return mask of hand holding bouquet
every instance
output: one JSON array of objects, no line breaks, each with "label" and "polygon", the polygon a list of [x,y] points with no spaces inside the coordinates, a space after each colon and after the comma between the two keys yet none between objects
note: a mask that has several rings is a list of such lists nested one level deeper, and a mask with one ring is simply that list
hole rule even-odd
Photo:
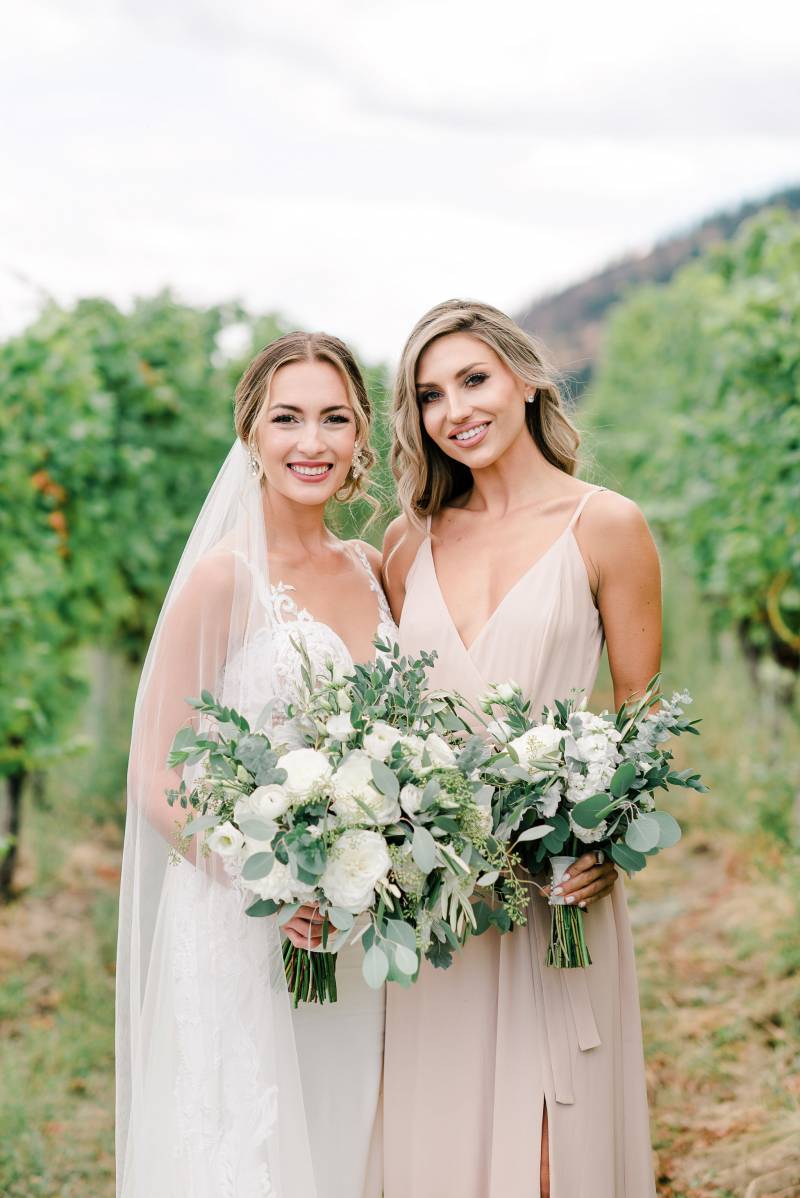
[{"label": "hand holding bouquet", "polygon": [[[684,708],[692,701],[687,693],[676,693],[668,701],[659,694],[657,675],[648,685],[641,699],[623,704],[617,713],[592,714],[573,696],[544,709],[538,722],[531,717],[531,705],[512,682],[492,686],[481,701],[496,752],[485,770],[497,787],[493,807],[495,834],[500,838],[516,831],[525,867],[534,876],[550,865],[554,886],[579,853],[589,848],[599,849],[630,874],[645,868],[648,858],[678,842],[682,831],[671,813],[656,807],[655,793],[672,785],[707,790],[694,770],[675,771],[666,741],[685,732],[697,735],[697,722],[684,719]],[[584,936],[583,913],[552,894],[551,940],[545,963],[558,967],[581,967],[592,963]]]},{"label": "hand holding bouquet", "polygon": [[[246,719],[205,692],[193,705],[203,717],[201,732],[187,727],[176,737],[169,765],[203,766],[193,784],[170,792],[167,800],[192,813],[179,836],[201,836],[201,852],[218,854],[235,883],[252,899],[245,912],[251,916],[276,915],[282,926],[304,905],[316,905],[323,919],[321,952],[284,942],[284,964],[293,1001],[336,1001],[335,952],[350,939],[360,938],[365,951],[362,973],[375,988],[388,979],[408,987],[417,976],[421,956],[444,968],[467,938],[493,925],[504,931],[525,920],[526,888],[515,872],[521,861],[508,842],[494,837],[491,803],[495,789],[483,778],[482,763],[490,756],[482,738],[470,737],[451,696],[425,692],[426,670],[434,660],[428,654],[412,660],[400,656],[398,648],[378,644],[385,656],[344,676],[330,665],[317,677],[305,657],[302,695],[288,711],[289,723],[269,734],[251,729]],[[472,903],[482,888],[488,901]]]}]

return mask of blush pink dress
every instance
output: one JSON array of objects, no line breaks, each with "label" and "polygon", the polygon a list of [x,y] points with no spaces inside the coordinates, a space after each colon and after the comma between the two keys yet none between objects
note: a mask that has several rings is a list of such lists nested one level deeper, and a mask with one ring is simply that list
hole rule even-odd
[{"label": "blush pink dress", "polygon": [[[502,937],[493,930],[470,942],[446,972],[424,962],[418,983],[409,989],[388,986],[384,1054],[384,1198],[540,1198],[540,1148],[543,1107],[548,1106],[551,1198],[651,1198],[655,1195],[635,963],[623,883],[619,879],[612,895],[592,905],[586,913],[586,933],[593,964],[585,970],[557,970],[544,965],[550,918],[547,902],[535,894],[529,905],[527,926]],[[591,693],[603,644],[602,628],[573,529],[595,488],[582,497],[562,533],[507,594],[469,649],[462,643],[439,588],[428,534],[409,572],[400,629],[400,646],[406,655],[434,647],[439,654],[430,685],[459,691],[474,702],[490,681],[516,680],[533,700],[535,711],[579,687]]]}]

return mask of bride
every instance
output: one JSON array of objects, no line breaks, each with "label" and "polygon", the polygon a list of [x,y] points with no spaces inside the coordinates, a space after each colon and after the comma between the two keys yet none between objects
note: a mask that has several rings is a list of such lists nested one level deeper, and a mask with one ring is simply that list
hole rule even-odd
[{"label": "bride", "polygon": [[[254,727],[266,721],[273,739],[292,741],[286,711],[300,680],[299,636],[318,667],[330,658],[344,670],[374,657],[373,637],[396,640],[396,629],[378,580],[379,555],[363,542],[338,540],[324,525],[326,502],[359,496],[370,464],[370,406],[363,378],[347,346],[327,334],[290,333],[256,356],[236,389],[235,419],[237,438],[198,518],[168,593],[143,670],[134,716],[121,892],[117,982],[117,1195],[125,1198],[380,1198],[382,1180],[380,1105],[385,995],[361,982],[361,947],[349,945],[338,954],[338,1003],[291,1010],[283,970],[280,932],[274,918],[247,919],[242,897],[211,858],[171,849],[181,812],[168,806],[164,792],[180,783],[180,774],[165,765],[172,739],[192,715],[186,701],[206,689],[243,713]],[[306,904],[283,929],[295,945],[318,946],[321,932],[318,911]]]}]

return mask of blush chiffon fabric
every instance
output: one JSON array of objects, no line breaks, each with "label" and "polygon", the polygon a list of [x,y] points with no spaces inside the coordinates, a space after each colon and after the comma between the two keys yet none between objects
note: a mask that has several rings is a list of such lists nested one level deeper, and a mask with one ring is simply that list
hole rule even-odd
[{"label": "blush chiffon fabric", "polygon": [[[651,1198],[655,1196],[638,995],[629,917],[621,878],[611,895],[590,906],[584,920],[593,964],[584,970],[558,970],[544,966],[550,921],[550,907],[535,891],[529,903],[527,926],[500,937],[493,929],[468,943],[446,971],[424,964],[418,982],[410,988],[387,987],[384,1063],[384,1198],[540,1198],[540,1154],[543,1111],[548,1111],[551,1191],[553,1198]],[[403,654],[435,648],[439,655],[430,677],[431,687],[457,690],[474,703],[490,682],[514,679],[532,700],[534,713],[576,688],[592,692],[603,644],[602,628],[574,530],[584,506],[600,488],[583,495],[561,535],[510,590],[468,650],[457,633],[437,581],[429,530],[409,573],[399,636]]]}]

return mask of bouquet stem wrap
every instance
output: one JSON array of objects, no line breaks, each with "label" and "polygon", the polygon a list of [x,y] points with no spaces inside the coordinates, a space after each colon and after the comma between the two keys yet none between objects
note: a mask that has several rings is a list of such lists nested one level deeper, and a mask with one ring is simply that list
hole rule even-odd
[{"label": "bouquet stem wrap", "polygon": [[[546,965],[558,968],[582,968],[591,964],[591,957],[585,940],[583,910],[566,904],[563,896],[550,896],[551,913],[551,923],[550,938],[546,958]],[[567,869],[578,859],[572,856],[551,857],[552,881],[553,886],[558,885]]]}]

